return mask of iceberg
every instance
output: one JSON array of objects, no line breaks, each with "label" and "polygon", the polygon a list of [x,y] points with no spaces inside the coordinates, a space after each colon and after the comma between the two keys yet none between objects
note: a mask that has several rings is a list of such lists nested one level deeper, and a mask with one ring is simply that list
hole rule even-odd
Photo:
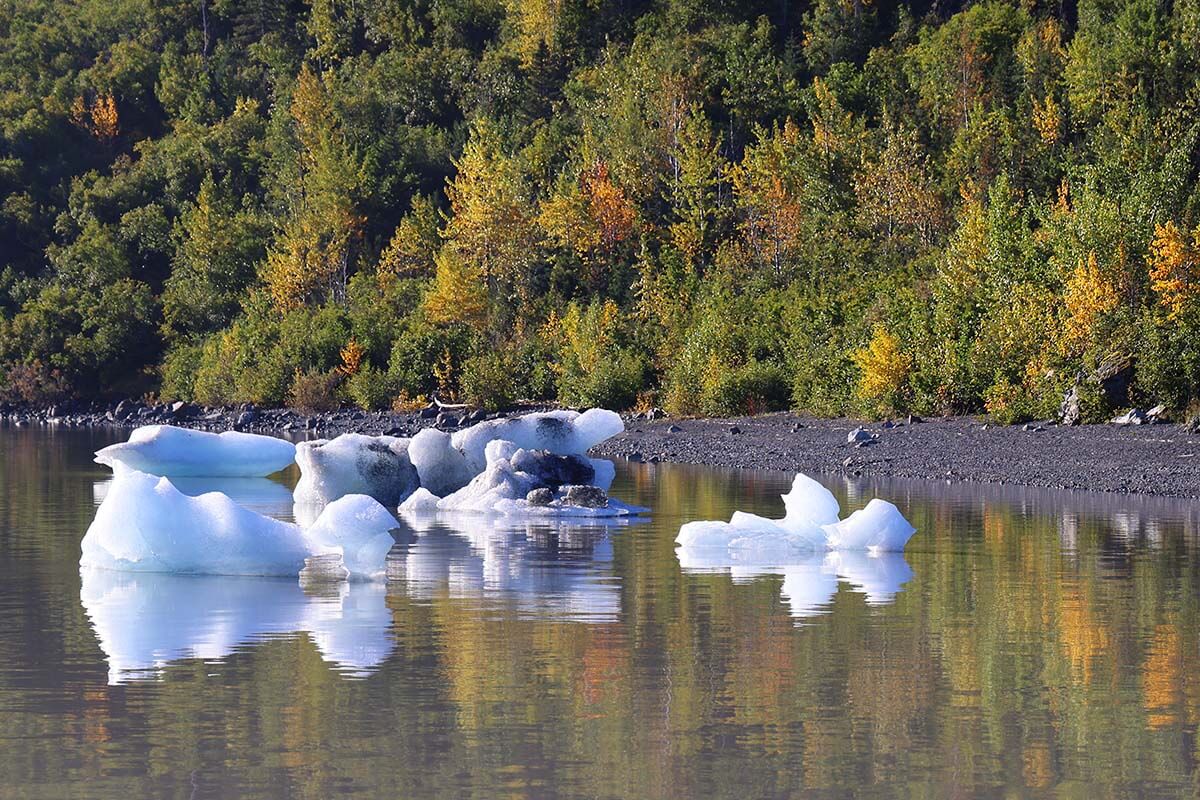
[{"label": "iceberg", "polygon": [[801,474],[796,476],[790,491],[781,496],[785,506],[785,518],[775,520],[739,511],[735,512],[728,523],[717,521],[697,521],[683,524],[676,538],[676,545],[689,548],[721,548],[744,553],[754,558],[781,558],[829,550],[859,550],[873,552],[902,552],[915,530],[893,504],[876,498],[844,520],[839,520],[840,507],[832,493],[813,479]]},{"label": "iceberg", "polygon": [[103,448],[96,453],[96,462],[111,467],[116,473],[118,464],[141,473],[170,477],[263,477],[287,468],[295,461],[296,449],[292,443],[274,437],[230,431],[218,434],[184,429],[168,425],[141,426],[133,431],[128,441]]},{"label": "iceberg", "polygon": [[[170,482],[185,495],[196,496],[211,492],[219,492],[228,496],[236,503],[264,515],[285,519],[293,513],[293,493],[289,487],[273,479],[260,477],[235,478],[172,477]],[[116,478],[109,477],[93,483],[93,500],[97,507],[101,505]],[[117,469],[126,469],[120,465]]]},{"label": "iceberg", "polygon": [[[603,489],[594,485],[596,470],[589,458],[578,454],[559,455],[545,450],[528,450],[506,440],[493,440],[485,446],[486,468],[462,488],[437,501],[437,509],[443,511],[535,516],[607,517],[640,513],[646,510],[626,505],[608,497]],[[432,504],[424,495],[419,502],[427,508]],[[605,472],[604,481],[611,484],[611,477]],[[407,510],[414,511],[418,504],[414,502]]]},{"label": "iceberg", "polygon": [[371,497],[349,495],[327,506],[309,532],[297,525],[270,518],[240,506],[226,495],[214,492],[192,497],[181,493],[168,479],[123,469],[113,482],[82,542],[81,566],[128,571],[234,575],[298,575],[308,557],[333,553],[343,555],[347,572],[360,578],[381,574],[386,566],[380,552],[399,523]]},{"label": "iceberg", "polygon": [[478,474],[487,467],[486,448],[489,442],[499,440],[511,442],[519,449],[542,450],[558,455],[585,454],[590,448],[624,431],[624,423],[616,412],[603,409],[591,409],[582,413],[562,410],[534,413],[517,417],[486,421],[455,433],[451,438],[452,445],[464,455],[473,474]]},{"label": "iceberg", "polygon": [[301,477],[294,491],[294,498],[297,503],[318,505],[328,503],[350,494],[368,495],[387,507],[395,507],[412,493],[419,485],[419,476],[409,457],[409,440],[387,436],[373,437],[346,432],[331,441],[321,440],[300,443],[296,448],[295,458],[301,470]]},{"label": "iceberg", "polygon": [[354,676],[367,675],[386,659],[395,646],[390,634],[391,614],[385,603],[386,586],[382,583],[337,583],[320,595],[304,589],[293,579],[117,572],[85,568],[81,570],[81,602],[109,666],[109,684],[156,678],[169,663],[190,658],[222,660],[238,649],[269,638],[308,632],[324,659],[343,673]]},{"label": "iceberg", "polygon": [[411,439],[408,450],[411,461],[418,473],[420,485],[440,498],[466,486],[478,471],[472,471],[463,453],[454,447],[450,435],[435,429],[429,428],[420,431]]}]

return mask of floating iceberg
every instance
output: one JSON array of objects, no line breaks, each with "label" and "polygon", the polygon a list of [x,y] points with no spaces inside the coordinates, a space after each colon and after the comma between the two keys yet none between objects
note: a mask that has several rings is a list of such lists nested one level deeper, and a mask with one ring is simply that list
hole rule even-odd
[{"label": "floating iceberg", "polygon": [[81,570],[81,602],[109,665],[110,684],[155,677],[171,662],[188,658],[215,660],[225,658],[239,648],[267,638],[308,632],[324,659],[351,676],[367,674],[385,660],[395,646],[390,634],[391,614],[385,603],[386,586],[381,583],[340,583],[328,586],[322,595],[306,591],[293,579],[114,572],[87,568]]},{"label": "floating iceberg", "polygon": [[[293,513],[293,492],[289,487],[273,479],[261,477],[237,478],[172,477],[170,482],[182,493],[191,496],[197,496],[211,492],[219,492],[228,496],[237,504],[264,515],[281,518],[285,518]],[[93,499],[97,507],[101,505],[116,478],[109,477],[93,483]]]},{"label": "floating iceberg", "polygon": [[273,437],[231,431],[219,434],[184,429],[167,425],[142,426],[133,431],[128,441],[103,448],[96,453],[96,462],[117,470],[118,463],[132,470],[153,475],[175,477],[263,477],[286,468],[295,461],[296,448],[292,443]]},{"label": "floating iceberg", "polygon": [[418,432],[409,443],[409,456],[419,475],[420,485],[439,497],[445,496],[467,485],[477,472],[472,470],[462,452],[454,447],[449,434],[430,428]]},{"label": "floating iceberg", "polygon": [[[486,468],[462,488],[438,500],[435,507],[440,511],[537,516],[607,517],[640,513],[645,510],[623,504],[608,497],[603,489],[595,485],[596,471],[592,461],[579,454],[560,455],[548,451],[523,449],[505,440],[493,440],[485,446]],[[429,496],[423,494],[401,509],[407,513],[431,509],[433,502]],[[606,470],[602,480],[611,485],[611,474]]]},{"label": "floating iceberg", "polygon": [[419,486],[419,476],[409,457],[409,440],[385,436],[376,437],[347,433],[330,441],[320,440],[300,443],[296,448],[295,458],[301,470],[301,477],[294,491],[295,502],[302,504],[325,504],[350,494],[366,495],[389,507],[395,507]]},{"label": "floating iceberg", "polygon": [[227,496],[216,492],[193,497],[183,494],[167,479],[122,469],[109,490],[83,540],[81,566],[128,571],[232,575],[297,575],[311,556],[340,552],[351,575],[371,576],[382,572],[391,529],[399,525],[373,498],[351,494],[327,506],[310,530],[258,514],[237,504]]},{"label": "floating iceberg", "polygon": [[784,519],[774,520],[742,512],[735,512],[729,522],[701,521],[687,523],[681,527],[676,539],[677,546],[688,548],[721,548],[742,552],[755,559],[780,558],[828,549],[879,552],[902,552],[915,530],[893,504],[876,498],[844,520],[839,520],[840,508],[832,493],[811,478],[798,474],[790,492],[782,496],[786,511]]},{"label": "floating iceberg", "polygon": [[603,409],[591,409],[582,413],[562,410],[529,414],[517,417],[487,421],[457,432],[451,438],[453,446],[464,454],[473,475],[482,472],[487,466],[486,449],[489,442],[499,440],[511,442],[518,448],[529,450],[543,450],[558,455],[585,454],[590,448],[624,431],[624,423],[617,413]]}]

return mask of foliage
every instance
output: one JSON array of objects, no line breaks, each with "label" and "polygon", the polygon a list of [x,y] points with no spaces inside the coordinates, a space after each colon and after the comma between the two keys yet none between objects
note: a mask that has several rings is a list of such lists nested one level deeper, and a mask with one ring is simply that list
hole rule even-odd
[{"label": "foliage", "polygon": [[336,410],[341,403],[337,392],[342,376],[335,371],[320,372],[316,371],[295,374],[288,397],[288,405],[303,411],[314,413]]},{"label": "foliage", "polygon": [[1134,357],[1134,397],[1181,408],[1198,399],[1196,328],[1200,325],[1200,128],[1193,114],[1200,63],[1200,5],[1118,0],[1051,6],[996,0],[940,7],[817,0],[792,12],[778,4],[516,2],[208,2],[192,4],[42,0],[5,4],[0,25],[0,373],[82,397],[150,392],[207,402],[287,402],[297,380],[340,370],[344,391],[365,407],[439,393],[497,406],[519,397],[627,406],[652,395],[678,413],[739,413],[791,405],[814,413],[981,412],[1008,419],[1052,414],[1067,387],[1086,384],[1106,358]]}]

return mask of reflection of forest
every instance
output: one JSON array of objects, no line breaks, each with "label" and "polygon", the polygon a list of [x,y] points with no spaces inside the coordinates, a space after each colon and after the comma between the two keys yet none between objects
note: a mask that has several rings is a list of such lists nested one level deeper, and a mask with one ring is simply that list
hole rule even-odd
[{"label": "reflection of forest", "polygon": [[963,486],[830,484],[849,511],[877,492],[895,502],[919,530],[905,555],[914,575],[889,604],[871,605],[865,592],[841,582],[824,612],[796,622],[779,576],[682,572],[672,540],[682,520],[727,518],[734,508],[773,515],[791,476],[648,466],[622,467],[613,494],[655,509],[649,524],[608,531],[424,531],[407,546],[404,573],[387,585],[382,626],[387,652],[367,679],[350,680],[329,664],[320,639],[304,631],[237,646],[219,659],[170,661],[156,681],[109,687],[107,665],[81,604],[76,545],[91,516],[93,472],[80,470],[84,448],[33,439],[26,448],[0,435],[0,601],[7,622],[0,634],[0,765],[5,797],[184,796],[259,795],[325,797],[349,790],[455,797],[523,796],[758,797],[799,794],[892,796],[1180,796],[1197,784],[1195,729],[1200,718],[1200,583],[1195,557],[1196,511],[1184,503]]}]

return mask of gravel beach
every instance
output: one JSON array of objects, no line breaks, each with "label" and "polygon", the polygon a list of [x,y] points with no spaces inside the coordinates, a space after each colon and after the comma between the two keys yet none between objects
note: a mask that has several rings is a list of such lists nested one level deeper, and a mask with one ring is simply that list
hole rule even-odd
[{"label": "gravel beach", "polygon": [[[1060,426],[1042,423],[1001,427],[979,418],[955,417],[892,424],[872,424],[843,419],[810,419],[785,413],[726,420],[627,420],[627,432],[594,449],[593,456],[817,473],[841,473],[885,477],[1000,484],[1179,497],[1200,497],[1200,437],[1177,424]],[[862,427],[862,443],[848,443],[849,434]]]},{"label": "gravel beach", "polygon": [[[877,423],[840,419],[819,419],[779,413],[738,419],[692,419],[625,417],[627,431],[591,451],[596,457],[784,471],[995,484],[1191,498],[1200,496],[1200,436],[1177,424],[1059,426],[1042,422],[1010,426],[996,425],[983,418],[959,417]],[[372,412],[350,409],[310,415],[288,409],[202,408],[183,404],[149,405],[126,400],[122,404],[0,410],[0,423],[17,426],[134,428],[140,425],[166,423],[212,431],[243,430],[294,438],[330,438],[346,431],[409,437],[426,426],[452,430],[503,414],[430,409],[412,413]],[[547,407],[530,405],[508,413],[526,413]],[[847,441],[857,429],[857,442]]]}]

